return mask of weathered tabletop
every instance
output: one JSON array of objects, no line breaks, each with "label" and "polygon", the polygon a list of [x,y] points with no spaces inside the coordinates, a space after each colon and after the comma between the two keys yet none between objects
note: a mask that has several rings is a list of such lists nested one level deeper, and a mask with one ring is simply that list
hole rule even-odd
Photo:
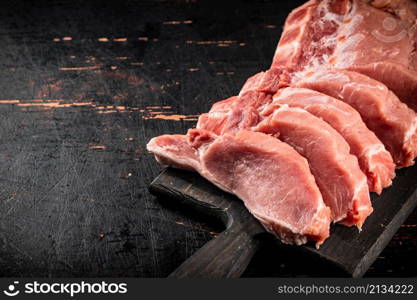
[{"label": "weathered tabletop", "polygon": [[[211,1],[77,1],[62,0],[53,2],[37,1],[30,5],[4,1],[0,3],[0,276],[120,276],[165,277],[222,229],[216,224],[176,206],[168,199],[157,199],[149,194],[147,186],[161,170],[144,146],[151,137],[165,133],[184,133],[187,128],[194,125],[197,115],[208,110],[214,101],[236,94],[247,77],[268,67],[281,31],[281,27],[287,12],[304,1],[224,1],[221,6]],[[272,240],[267,240],[246,271],[244,276],[336,276],[335,270],[280,248]],[[417,216],[416,211],[403,226],[369,271],[367,276],[416,276]]]}]

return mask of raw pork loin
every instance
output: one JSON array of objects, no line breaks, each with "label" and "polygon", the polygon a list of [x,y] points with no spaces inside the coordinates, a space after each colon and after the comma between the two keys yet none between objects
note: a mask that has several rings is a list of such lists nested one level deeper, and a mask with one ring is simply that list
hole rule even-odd
[{"label": "raw pork loin", "polygon": [[351,153],[358,158],[361,169],[367,176],[370,191],[381,193],[382,189],[390,186],[395,175],[394,171],[395,165],[391,156],[386,150],[384,146],[374,133],[367,128],[358,112],[346,103],[312,90],[297,88],[283,88],[274,95],[274,99],[262,92],[257,92],[259,85],[263,85],[265,91],[265,78],[270,77],[268,72],[262,72],[250,78],[242,89],[240,97],[234,97],[215,103],[209,113],[201,116],[198,123],[197,128],[213,131],[217,134],[244,129],[249,129],[259,123],[261,119],[270,114],[278,107],[284,104],[303,108],[327,122],[344,137],[350,147]]},{"label": "raw pork loin", "polygon": [[315,71],[322,68],[343,69],[355,71],[366,75],[383,83],[401,99],[413,108],[417,110],[417,2],[410,0],[311,0],[292,12],[287,19],[282,36],[276,51],[272,67],[284,67],[296,71]]},{"label": "raw pork loin", "polygon": [[188,135],[164,135],[151,140],[147,146],[161,164],[196,171],[221,189],[237,195],[256,218],[270,231],[285,243],[299,244],[315,240],[317,248],[329,235],[330,220],[350,226],[355,225],[360,228],[372,209],[368,190],[379,193],[390,184],[395,175],[393,168],[411,166],[417,154],[417,114],[405,105],[417,110],[417,3],[411,0],[311,0],[292,12],[288,17],[270,69],[250,77],[238,95],[215,103],[209,113],[200,115],[196,129],[189,130]]},{"label": "raw pork loin", "polygon": [[217,137],[210,133],[200,130],[190,130],[189,136],[181,135],[168,135],[157,137],[151,140],[147,147],[149,151],[153,152],[160,163],[174,167],[197,171],[204,177],[222,189],[236,195],[243,200],[247,208],[262,224],[269,231],[275,234],[285,243],[302,244],[309,240],[315,241],[317,247],[329,236],[330,216],[330,211],[323,202],[322,197],[308,166],[307,161],[288,145],[270,136],[260,133],[242,131],[234,135],[225,135]]},{"label": "raw pork loin", "polygon": [[[355,225],[360,228],[366,218],[372,211],[366,177],[360,168],[356,157],[350,154],[350,147],[342,136],[327,123],[304,110],[297,108],[290,108],[285,105],[280,105],[276,102],[268,105],[269,99],[262,92],[256,97],[256,93],[245,93],[245,96],[232,98],[214,105],[211,111],[203,117],[202,121],[198,123],[198,128],[215,130],[218,134],[233,133],[243,129],[263,132],[274,136],[289,144],[308,160],[312,172],[315,177],[325,202],[332,210],[332,219],[336,222],[340,221],[344,224],[350,226]],[[394,167],[392,161],[388,163],[390,176]],[[379,142],[378,146],[384,150],[383,145]],[[258,114],[260,109],[264,115]]]}]

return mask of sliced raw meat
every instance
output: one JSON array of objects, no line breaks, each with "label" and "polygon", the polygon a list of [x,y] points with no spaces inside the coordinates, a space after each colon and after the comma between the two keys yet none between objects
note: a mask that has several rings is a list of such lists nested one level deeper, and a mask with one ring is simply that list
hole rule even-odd
[{"label": "sliced raw meat", "polygon": [[390,186],[395,175],[395,165],[391,156],[384,146],[374,133],[367,128],[358,112],[349,105],[341,101],[318,92],[306,89],[298,88],[286,88],[278,91],[273,98],[273,103],[266,108],[262,114],[266,116],[272,114],[276,108],[286,104],[292,107],[299,107],[322,119],[333,127],[346,141],[349,144],[351,153],[357,157],[362,171],[367,175],[369,190],[380,194],[383,188]]},{"label": "sliced raw meat", "polygon": [[350,154],[349,146],[340,134],[327,123],[302,109],[283,106],[274,111],[272,115],[260,123],[254,130],[273,135],[290,145],[308,160],[311,171],[323,196],[324,202],[331,208],[333,221],[339,221],[348,226],[356,225],[359,229],[372,210],[366,176],[360,169],[357,158]]},{"label": "sliced raw meat", "polygon": [[275,55],[272,66],[287,68],[295,72],[308,71],[316,71],[323,68],[342,69],[356,71],[382,82],[398,96],[404,102],[412,107],[417,108],[417,13],[417,2],[410,0],[377,0],[373,1],[363,0],[311,0],[291,13],[287,19],[284,30]]},{"label": "sliced raw meat", "polygon": [[226,133],[236,132],[248,129],[260,122],[259,110],[272,101],[272,95],[261,92],[262,93],[256,92],[248,91],[238,97],[233,97],[218,102],[213,105],[209,113],[200,116],[197,125],[197,129],[202,129],[210,131],[218,135]]},{"label": "sliced raw meat", "polygon": [[379,82],[359,73],[347,71],[338,71],[334,70],[315,73],[310,74],[296,84],[299,87],[309,88],[339,99],[347,103],[357,110],[366,124],[377,136],[384,144],[392,156],[398,167],[406,167],[414,164],[414,159],[417,155],[417,120],[416,113],[404,104],[384,85]]},{"label": "sliced raw meat", "polygon": [[270,136],[260,133],[242,131],[234,135],[226,135],[215,137],[209,133],[199,130],[191,130],[188,137],[179,135],[158,137],[151,140],[148,145],[148,150],[154,153],[159,162],[175,167],[193,168],[210,181],[226,191],[234,194],[243,200],[248,209],[263,225],[267,230],[276,235],[285,243],[301,245],[309,240],[315,241],[317,248],[329,236],[330,214],[329,208],[324,205],[321,194],[310,171],[307,161],[288,145]]}]

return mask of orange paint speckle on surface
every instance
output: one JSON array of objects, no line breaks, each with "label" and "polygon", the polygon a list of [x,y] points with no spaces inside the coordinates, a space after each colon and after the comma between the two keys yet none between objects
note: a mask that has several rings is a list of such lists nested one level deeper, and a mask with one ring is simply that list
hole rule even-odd
[{"label": "orange paint speckle on surface", "polygon": [[125,42],[129,39],[125,38],[116,38],[112,40],[115,42]]},{"label": "orange paint speckle on surface", "polygon": [[70,37],[63,37],[62,40],[65,41],[70,41],[74,38]]},{"label": "orange paint speckle on surface", "polygon": [[106,146],[102,145],[92,145],[88,148],[94,150],[103,150],[107,148]]},{"label": "orange paint speckle on surface", "polygon": [[112,70],[116,70],[117,68],[117,66],[112,66],[110,67]]},{"label": "orange paint speckle on surface", "polygon": [[0,104],[16,104],[20,102],[20,100],[0,100]]},{"label": "orange paint speckle on surface", "polygon": [[162,23],[165,25],[172,25],[187,24],[191,24],[194,22],[191,20],[185,20],[183,21],[166,21]]},{"label": "orange paint speckle on surface", "polygon": [[[197,121],[199,115],[187,115],[175,114],[172,110],[172,106],[168,105],[164,105],[148,106],[144,108],[133,107],[129,107],[122,105],[95,105],[92,101],[76,102],[65,99],[40,99],[24,100],[24,101],[16,99],[4,99],[0,100],[0,104],[15,104],[23,110],[27,110],[32,107],[47,110],[56,109],[71,108],[75,109],[83,107],[95,110],[99,114],[128,113],[133,113],[138,112],[143,120],[149,120],[156,119],[176,121]],[[100,145],[95,145],[93,149],[99,149]],[[125,139],[131,142],[134,138]]]},{"label": "orange paint speckle on surface", "polygon": [[115,110],[108,110],[106,111],[98,111],[99,114],[107,114],[116,113],[119,111]]},{"label": "orange paint speckle on surface", "polygon": [[98,69],[103,65],[92,65],[92,66],[74,67],[60,67],[59,70],[64,71],[79,71],[90,70],[94,70]]},{"label": "orange paint speckle on surface", "polygon": [[98,41],[101,42],[109,42],[109,39],[105,37],[101,37],[103,38],[99,38]]},{"label": "orange paint speckle on surface", "polygon": [[30,103],[21,103],[17,104],[18,106],[23,107],[36,107],[55,108],[67,108],[72,106],[74,104],[70,103],[64,104],[65,103],[55,102],[37,102],[33,103],[29,102]]},{"label": "orange paint speckle on surface", "polygon": [[143,41],[147,41],[150,39],[147,37],[138,37],[138,40]]},{"label": "orange paint speckle on surface", "polygon": [[188,115],[190,116],[184,115],[172,115],[158,114],[156,115],[149,116],[145,116],[142,118],[146,120],[153,119],[171,120],[178,121],[197,121],[198,119],[198,115]]},{"label": "orange paint speckle on surface", "polygon": [[61,103],[65,101],[64,99],[50,99],[46,100],[40,99],[31,99],[33,100],[23,102],[20,100],[0,100],[0,104],[17,104],[17,106],[22,107],[40,107],[49,109],[56,108],[65,108],[74,107],[89,106],[93,106],[92,102],[79,102]]},{"label": "orange paint speckle on surface", "polygon": [[76,103],[72,103],[72,106],[91,106],[93,105],[92,102],[80,102]]}]

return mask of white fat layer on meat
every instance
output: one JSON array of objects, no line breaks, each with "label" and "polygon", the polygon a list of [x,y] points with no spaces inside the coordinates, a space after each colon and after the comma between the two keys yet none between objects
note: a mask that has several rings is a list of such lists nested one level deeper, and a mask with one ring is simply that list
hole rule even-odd
[{"label": "white fat layer on meat", "polygon": [[[329,208],[323,203],[325,202],[322,199],[322,197],[318,203],[318,204],[316,212],[313,217],[312,220],[314,222],[325,223],[327,219],[325,214],[321,214],[323,215],[320,217],[319,216],[323,209]],[[304,228],[303,227],[303,232],[307,230],[312,224],[306,224]]]},{"label": "white fat layer on meat", "polygon": [[[341,41],[336,44],[335,55],[336,58],[340,56],[339,54],[346,53],[350,48],[355,47],[362,41],[366,38],[365,35],[360,33],[354,34],[357,30],[358,26],[363,22],[364,17],[360,14],[354,13],[351,19],[349,26],[342,26],[339,34],[342,36],[349,37],[345,41]],[[337,60],[335,67],[339,68],[343,68],[343,67],[352,65],[358,55],[353,51],[351,51],[349,57],[343,56],[343,61]]]},{"label": "white fat layer on meat", "polygon": [[413,120],[412,124],[409,128],[405,134],[404,141],[405,143],[409,141],[413,136],[416,132],[417,128],[417,117],[414,117]]},{"label": "white fat layer on meat", "polygon": [[372,146],[367,148],[364,153],[363,155],[369,157],[371,157],[379,154],[383,152],[386,152],[386,150],[383,144],[372,144]]},{"label": "white fat layer on meat", "polygon": [[[313,102],[313,104],[323,104],[331,108],[341,114],[343,114],[349,116],[351,115],[351,112],[341,109],[338,107],[332,104],[328,96],[323,94],[324,95],[315,95],[309,96],[307,102]],[[296,90],[292,89],[284,89],[283,91],[276,100],[279,102],[281,101],[285,103],[285,98],[288,97],[295,95],[296,96],[300,94],[300,92],[305,92],[309,94],[311,94],[311,90],[306,89],[302,88],[297,88]],[[306,105],[306,109],[312,105],[307,104],[309,105]]]},{"label": "white fat layer on meat", "polygon": [[[364,176],[363,180],[358,184],[357,184],[355,188],[354,193],[353,199],[359,199],[360,197],[360,195],[363,191],[365,188],[366,190],[368,189],[367,178]],[[365,209],[369,209],[369,206],[367,205],[362,205],[358,207],[358,211],[365,210]]]},{"label": "white fat layer on meat", "polygon": [[296,40],[292,41],[283,45],[280,45],[276,52],[277,57],[280,57],[280,61],[281,60],[283,59],[279,56],[288,56],[295,55],[298,48],[300,44],[300,42]]},{"label": "white fat layer on meat", "polygon": [[337,46],[334,53],[334,57],[338,58],[342,56],[340,55],[349,51],[349,56],[343,56],[343,60],[336,59],[335,67],[338,68],[342,68],[350,66],[354,63],[357,57],[357,55],[355,51],[350,51],[351,48],[355,48],[359,43],[365,39],[365,35],[361,34],[356,34],[352,36],[350,36],[348,41],[342,42],[337,43]]},{"label": "white fat layer on meat", "polygon": [[[337,14],[333,13],[328,10],[326,6],[328,5],[327,1],[323,1],[318,8],[319,13],[323,12],[324,17],[319,19],[315,20],[316,24],[320,26],[322,29],[327,22],[331,23],[335,23],[340,29],[343,19],[343,17]],[[323,49],[335,47],[338,43],[337,39],[338,37],[339,30],[336,30],[332,35],[328,35],[316,42],[313,42],[312,45],[313,48],[321,48]],[[313,69],[322,67],[323,63],[329,61],[329,54],[323,54],[319,56],[314,56],[310,58],[309,68],[313,68]]]},{"label": "white fat layer on meat", "polygon": [[332,81],[334,80],[339,82],[348,83],[350,82],[350,77],[347,75],[341,72],[340,73],[328,72],[322,73],[318,72],[320,73],[315,73],[315,74],[309,77],[306,77],[308,83],[309,82],[313,82],[313,83],[317,81],[319,82],[322,81]]},{"label": "white fat layer on meat", "polygon": [[[307,243],[307,237],[301,232],[295,229],[290,225],[280,220],[274,219],[269,218],[264,215],[260,215],[253,211],[251,212],[254,216],[261,221],[261,223],[265,229],[273,234],[278,234],[282,242],[288,244],[292,244],[301,245]],[[277,224],[279,228],[276,227]]]}]

